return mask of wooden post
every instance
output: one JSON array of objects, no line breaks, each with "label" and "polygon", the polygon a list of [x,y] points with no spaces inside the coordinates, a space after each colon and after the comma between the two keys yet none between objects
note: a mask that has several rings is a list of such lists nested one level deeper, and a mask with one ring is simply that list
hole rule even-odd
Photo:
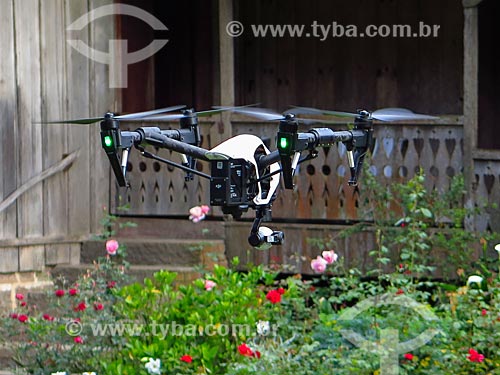
[{"label": "wooden post", "polygon": [[477,6],[482,0],[463,0],[464,12],[464,81],[464,109],[463,107],[464,119],[463,131],[464,137],[464,152],[463,159],[465,186],[468,193],[467,204],[472,207],[474,203],[473,192],[475,188],[474,175],[474,167],[473,152],[477,147],[478,117],[478,11]]},{"label": "wooden post", "polygon": [[[222,106],[233,106],[235,103],[234,68],[234,41],[233,37],[229,36],[226,31],[227,23],[233,20],[233,5],[232,0],[219,0],[219,63],[220,101]],[[220,141],[224,140],[230,137],[232,132],[230,119],[231,113],[222,113],[222,125],[219,133]]]},{"label": "wooden post", "polygon": [[[97,233],[100,229],[100,220],[103,215],[103,206],[109,206],[110,200],[110,185],[115,183],[114,177],[111,176],[109,163],[101,146],[99,125],[91,128],[90,143],[90,192],[91,192],[89,204],[90,210],[90,225],[91,233]],[[90,65],[90,84],[89,88],[90,98],[90,112],[93,114],[102,114],[108,111],[116,110],[115,93],[116,89],[109,87],[109,66],[91,60]],[[111,18],[110,22],[105,23],[93,22],[90,28],[89,44],[98,51],[106,51],[109,47],[109,40],[114,38],[115,25],[114,18]],[[91,0],[89,9],[91,10],[113,2],[109,0]]]}]

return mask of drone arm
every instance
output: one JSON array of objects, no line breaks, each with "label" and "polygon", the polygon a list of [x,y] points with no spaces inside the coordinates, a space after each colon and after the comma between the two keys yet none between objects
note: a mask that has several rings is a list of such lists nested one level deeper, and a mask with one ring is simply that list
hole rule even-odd
[{"label": "drone arm", "polygon": [[148,137],[144,137],[144,141],[154,146],[164,148],[184,154],[199,159],[207,161],[209,160],[206,155],[209,151],[205,149],[185,143],[181,141],[176,140],[160,133],[152,133]]},{"label": "drone arm", "polygon": [[336,143],[341,142],[348,142],[353,140],[353,131],[334,131],[329,128],[315,128],[304,134],[309,134],[308,149],[314,149],[320,147],[330,146]]},{"label": "drone arm", "polygon": [[122,147],[125,148],[129,148],[135,145],[139,145],[142,143],[147,143],[157,147],[165,148],[174,151],[197,158],[197,159],[208,160],[206,156],[208,150],[186,143],[182,129],[166,130],[161,130],[156,127],[144,127],[138,129],[135,131],[121,131]]},{"label": "drone arm", "polygon": [[[293,149],[286,151],[292,153],[308,150],[313,150],[319,147],[324,147],[329,146],[342,141],[347,147],[349,165],[351,172],[351,177],[348,183],[353,186],[357,185],[357,178],[361,170],[366,153],[372,142],[372,131],[371,127],[361,127],[348,131],[335,131],[329,128],[316,128],[304,133],[296,133],[293,143]],[[281,160],[281,156],[279,151],[273,151],[272,153],[260,157],[258,161],[259,168],[264,168]],[[283,171],[285,170],[282,165]]]}]

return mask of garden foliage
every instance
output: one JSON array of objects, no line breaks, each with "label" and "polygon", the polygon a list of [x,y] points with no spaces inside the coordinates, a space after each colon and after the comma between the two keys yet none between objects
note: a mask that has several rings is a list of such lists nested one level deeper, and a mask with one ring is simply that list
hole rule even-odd
[{"label": "garden foliage", "polygon": [[[47,296],[48,306],[45,311],[32,306],[25,296],[19,295],[17,309],[2,320],[0,335],[14,347],[18,364],[30,374],[48,374],[58,371],[120,375],[177,374],[222,374],[239,375],[267,373],[271,375],[300,374],[382,374],[392,360],[399,374],[500,374],[500,263],[491,238],[485,234],[478,235],[463,230],[463,222],[470,213],[461,208],[462,186],[457,178],[448,193],[427,192],[420,174],[406,184],[387,189],[374,186],[366,206],[371,207],[372,223],[360,223],[354,230],[371,228],[376,233],[377,247],[371,251],[375,266],[368,275],[344,266],[342,248],[332,248],[335,237],[315,241],[319,255],[310,261],[317,278],[304,278],[300,275],[281,276],[277,271],[249,265],[247,272],[237,272],[238,259],[233,259],[230,267],[217,266],[189,285],[176,285],[176,274],[162,270],[142,283],[127,283],[124,248],[110,238],[93,268],[73,285],[59,284]],[[446,271],[431,255],[436,248],[448,256]],[[387,204],[397,204],[399,217],[387,213]],[[427,340],[405,345],[426,332],[432,333]],[[433,277],[439,270],[439,280]]]}]

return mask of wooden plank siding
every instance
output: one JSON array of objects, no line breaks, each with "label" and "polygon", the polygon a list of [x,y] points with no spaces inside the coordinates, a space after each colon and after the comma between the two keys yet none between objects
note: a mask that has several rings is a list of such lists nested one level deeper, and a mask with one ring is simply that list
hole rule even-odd
[{"label": "wooden plank siding", "polygon": [[[42,101],[41,112],[41,118],[46,121],[52,119],[60,119],[66,117],[66,85],[65,46],[66,42],[64,38],[53,38],[57,35],[64,35],[66,26],[64,0],[56,0],[54,1],[41,1],[40,6],[40,19],[41,73],[41,97]],[[45,205],[43,218],[44,235],[59,235],[68,233],[67,211],[68,207],[67,185],[68,181],[67,174],[57,174],[43,183],[43,201]],[[42,130],[42,144],[43,166],[44,170],[60,160],[61,156],[68,153],[66,138],[67,126],[50,126],[34,125]],[[69,251],[67,245],[46,245],[45,249],[46,263],[53,264],[60,262],[69,262]]]},{"label": "wooden plank siding", "polygon": [[[80,155],[72,167],[67,171],[68,177],[67,193],[68,197],[68,233],[84,234],[90,232],[91,222],[89,201],[91,192],[90,187],[90,175],[91,171],[90,162],[90,139],[91,127],[69,125],[67,132],[67,144],[68,150],[80,150]],[[75,50],[66,46],[65,50],[66,70],[66,90],[65,97],[66,113],[68,117],[80,118],[94,115],[90,109],[90,66],[92,61]],[[77,1],[65,0],[65,17],[67,26],[89,10],[87,1]],[[70,263],[79,261],[78,254],[80,246],[74,243],[70,250]],[[84,43],[89,44],[89,30],[85,32],[80,32],[73,37],[81,39]]]},{"label": "wooden plank siding", "polygon": [[[42,127],[33,124],[41,118],[40,35],[40,2],[36,0],[22,3],[14,0],[15,49],[16,57],[16,75],[18,111],[18,168],[19,172],[18,183],[22,184],[43,170]],[[37,185],[18,199],[18,236],[26,238],[43,236],[43,185]],[[43,268],[44,246],[19,247],[19,256],[20,270],[24,271]]]},{"label": "wooden plank siding", "polygon": [[[4,200],[29,180],[60,161],[74,151],[79,150],[78,158],[68,169],[49,177],[30,188],[0,214],[0,272],[39,271],[50,265],[62,263],[78,263],[81,241],[98,230],[103,206],[109,203],[109,166],[101,149],[98,126],[47,125],[40,122],[100,114],[115,108],[114,91],[108,88],[108,66],[93,62],[70,47],[66,41],[69,36],[66,29],[74,20],[94,8],[113,1],[33,0],[21,1],[6,0],[2,4],[0,19],[0,46],[3,52],[0,62],[0,136],[2,148],[0,155],[0,200]],[[108,40],[114,36],[114,20],[110,17],[92,23],[72,37],[81,39],[96,50],[108,51]]]},{"label": "wooden plank siding", "polygon": [[[5,198],[17,188],[17,161],[18,157],[17,128],[17,107],[15,61],[15,54],[11,52],[15,50],[14,33],[13,3],[9,1],[3,4],[0,14],[0,46],[6,51],[11,51],[10,53],[5,53],[0,60],[0,122],[1,126],[0,137],[0,197]],[[7,239],[17,238],[17,203],[15,203],[0,213],[0,238]],[[19,256],[17,247],[9,246],[0,249],[0,272],[6,272],[17,271],[19,266]]]},{"label": "wooden plank siding", "polygon": [[[301,105],[342,110],[371,109],[399,106],[425,113],[462,115],[463,97],[462,79],[463,67],[463,48],[462,43],[463,17],[461,3],[455,0],[443,0],[437,8],[432,0],[396,1],[365,0],[341,1],[299,1],[260,0],[237,2],[235,17],[246,27],[242,36],[235,38],[236,84],[236,104],[259,103],[263,106],[283,111],[290,105]],[[312,23],[330,27],[334,21],[341,27],[356,25],[360,34],[367,25],[411,25],[413,32],[418,31],[420,20],[428,25],[440,25],[437,37],[359,37],[333,36],[331,30],[325,40],[313,36]],[[255,37],[251,28],[258,25],[287,25],[304,26],[302,37],[285,35],[281,37]]]}]

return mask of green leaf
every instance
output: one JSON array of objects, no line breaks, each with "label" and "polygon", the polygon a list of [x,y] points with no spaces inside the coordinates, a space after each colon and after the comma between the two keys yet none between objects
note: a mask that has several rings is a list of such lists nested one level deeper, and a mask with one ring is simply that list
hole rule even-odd
[{"label": "green leaf", "polygon": [[424,216],[428,218],[432,218],[433,216],[432,212],[429,209],[425,208],[420,208],[420,210]]},{"label": "green leaf", "polygon": [[410,258],[410,254],[409,254],[405,252],[403,254],[402,252],[400,256],[401,260],[408,260]]}]

